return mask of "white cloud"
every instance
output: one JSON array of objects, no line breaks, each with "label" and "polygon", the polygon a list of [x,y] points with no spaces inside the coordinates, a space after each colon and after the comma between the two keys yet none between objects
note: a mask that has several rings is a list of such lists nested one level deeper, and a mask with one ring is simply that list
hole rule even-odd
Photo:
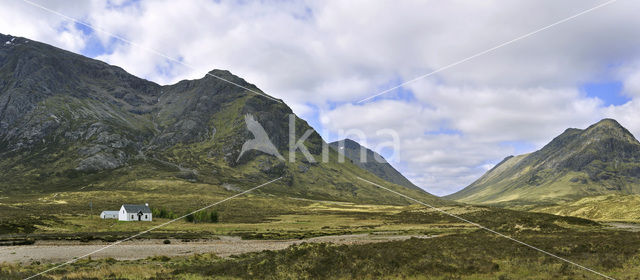
[{"label": "white cloud", "polygon": [[640,71],[638,71],[630,74],[629,76],[625,77],[624,84],[624,90],[626,94],[632,97],[640,97]]},{"label": "white cloud", "polygon": [[[48,43],[61,48],[76,52],[80,52],[84,48],[86,39],[82,32],[71,22],[66,19],[20,1],[4,1],[0,10],[0,33],[24,37]],[[58,1],[46,1],[46,6],[63,14],[73,17],[83,17],[91,4],[83,1],[72,5],[65,5],[66,1],[56,0]]]},{"label": "white cloud", "polygon": [[548,140],[550,136],[556,135],[571,125],[584,126],[599,120],[596,112],[601,104],[600,100],[583,96],[579,91],[573,88],[552,88],[536,87],[532,88],[522,87],[517,88],[452,86],[445,86],[421,85],[429,81],[422,81],[411,86],[417,98],[427,106],[432,106],[439,117],[445,119],[451,128],[462,132],[467,136],[486,141],[496,142],[505,141],[531,141],[536,142]]},{"label": "white cloud", "polygon": [[[96,0],[69,5],[62,1],[41,1],[42,5],[87,22],[139,44],[142,48],[130,46],[101,33],[86,36],[74,23],[20,1],[4,3],[0,13],[0,32],[28,37],[77,52],[98,38],[109,51],[97,58],[120,66],[132,73],[162,83],[170,83],[187,78],[199,78],[214,68],[228,69],[289,104],[303,117],[320,116],[319,122],[335,136],[339,130],[358,128],[368,134],[371,146],[389,139],[374,134],[380,128],[394,128],[401,137],[401,169],[419,185],[441,195],[471,183],[491,165],[514,151],[513,142],[526,142],[538,147],[568,127],[584,127],[604,116],[616,117],[634,133],[640,133],[640,123],[634,115],[640,108],[640,99],[621,106],[603,107],[607,101],[588,97],[578,89],[583,83],[620,79],[624,84],[625,95],[640,98],[640,70],[635,62],[639,61],[640,19],[636,15],[640,2],[620,1],[544,31],[406,87],[416,97],[376,101],[362,105],[351,104],[401,81],[406,81],[602,3],[596,0],[544,1],[312,1],[249,2],[223,1],[146,1],[136,2]],[[151,48],[193,67],[184,67],[143,48]]]},{"label": "white cloud", "polygon": [[603,117],[600,100],[583,96],[575,89],[517,88],[494,88],[456,87],[436,85],[426,81],[412,85],[417,101],[386,100],[362,105],[344,105],[326,113],[321,120],[324,126],[334,131],[353,129],[359,129],[365,132],[372,147],[389,138],[374,136],[377,130],[388,128],[394,129],[401,137],[400,161],[404,164],[404,170],[411,174],[413,179],[431,192],[442,194],[451,189],[463,187],[479,177],[486,170],[486,166],[514,153],[514,147],[504,142],[526,141],[540,147],[569,127],[585,127]]},{"label": "white cloud", "polygon": [[620,106],[609,106],[604,109],[604,116],[615,119],[622,125],[626,128],[637,138],[640,136],[640,118],[638,118],[638,112],[640,112],[640,100],[635,99],[625,104]]},{"label": "white cloud", "polygon": [[408,102],[388,100],[362,105],[357,105],[347,104],[325,112],[321,116],[320,120],[323,126],[333,131],[353,129],[360,130],[373,137],[378,130],[386,128],[392,128],[397,131],[400,135],[415,137],[420,135],[427,131],[438,130],[438,119],[433,119],[430,110],[425,108],[419,104],[412,104]]},{"label": "white cloud", "polygon": [[640,61],[631,61],[626,63],[617,71],[616,75],[618,79],[622,81],[623,87],[623,93],[627,96],[633,98],[640,97]]}]

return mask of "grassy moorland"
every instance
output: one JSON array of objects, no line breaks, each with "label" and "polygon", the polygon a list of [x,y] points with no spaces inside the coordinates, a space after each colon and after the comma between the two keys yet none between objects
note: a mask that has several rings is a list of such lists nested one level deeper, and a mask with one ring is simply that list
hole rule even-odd
[{"label": "grassy moorland", "polygon": [[[143,238],[214,238],[218,235],[234,235],[249,239],[277,239],[300,238],[327,235],[380,232],[397,232],[403,234],[422,234],[454,229],[465,229],[472,226],[453,218],[422,206],[410,205],[384,205],[323,201],[286,197],[277,197],[267,194],[248,194],[230,202],[217,205],[206,210],[217,213],[216,223],[193,223],[182,219],[149,233]],[[172,217],[178,217],[223,198],[222,194],[211,190],[210,186],[194,184],[191,188],[200,188],[203,195],[183,194],[170,194],[174,191],[170,187],[160,192],[135,192],[126,190],[106,192],[99,190],[91,192],[70,192],[51,194],[33,201],[8,199],[3,204],[5,213],[14,213],[15,217],[0,224],[4,232],[0,239],[6,243],[41,239],[94,240],[113,241],[166,222]],[[559,223],[570,224],[591,223],[586,220],[492,208],[455,205],[441,207],[457,215],[492,226],[499,230],[512,231],[518,228],[541,228],[554,231]],[[170,213],[170,217],[160,218],[156,217],[153,222],[135,223],[98,219],[99,210],[95,210],[91,215],[88,205],[79,203],[89,200],[86,196],[92,196],[94,209],[118,209],[116,203],[129,195],[143,197],[144,201],[149,201],[154,211],[160,209]],[[28,215],[18,212],[23,204],[27,204],[32,211]],[[146,188],[142,182],[134,187],[141,189]],[[190,205],[185,205],[184,201],[190,201]],[[71,213],[66,213],[64,209],[70,209]]]},{"label": "grassy moorland", "polygon": [[[362,203],[301,198],[290,194],[274,195],[272,190],[288,186],[276,184],[207,209],[217,214],[217,222],[192,223],[182,219],[138,238],[143,239],[215,239],[223,235],[239,236],[245,239],[302,239],[319,236],[352,234],[421,235],[438,236],[430,239],[415,239],[360,245],[302,244],[281,251],[259,252],[223,258],[211,254],[171,257],[162,256],[130,261],[110,259],[86,259],[47,274],[39,279],[166,279],[319,278],[342,279],[356,278],[487,279],[594,278],[593,274],[579,270],[525,247],[479,230],[454,218],[420,205]],[[151,179],[132,176],[143,170],[133,170],[131,176],[120,184],[96,184],[74,190],[18,194],[2,198],[0,208],[5,215],[0,224],[3,233],[0,237],[4,245],[33,243],[42,240],[116,241],[170,220],[170,218],[157,218],[147,223],[132,223],[98,219],[99,211],[117,209],[121,201],[135,198],[137,203],[148,202],[156,211],[163,209],[174,216],[179,216],[238,192],[242,185],[229,183],[223,186],[204,182],[191,182],[169,176]],[[633,233],[612,230],[586,219],[487,207],[469,206],[451,203],[439,206],[444,210],[527,242],[546,250],[622,279],[632,279],[636,275],[640,237]],[[0,267],[0,279],[22,279],[56,264],[34,262],[25,264],[3,263]],[[93,212],[88,204],[89,200],[93,206]]]},{"label": "grassy moorland", "polygon": [[[416,207],[405,209],[392,209],[381,228],[392,229],[395,225],[405,228],[410,224],[423,229],[428,227],[441,228],[439,237],[427,239],[413,239],[361,245],[301,244],[279,251],[264,251],[223,258],[210,254],[199,254],[182,257],[170,257],[159,256],[133,261],[119,261],[112,259],[85,259],[51,272],[38,279],[286,279],[394,279],[398,278],[409,279],[599,279],[599,276],[498,236],[479,230],[468,228],[446,231],[443,226],[452,222],[442,215]],[[489,209],[474,211],[465,210],[459,214],[564,258],[571,260],[618,279],[636,279],[640,272],[640,236],[636,233],[606,229],[588,220],[514,211],[502,213]],[[312,229],[321,225],[349,223],[348,215],[318,217],[314,220],[293,215],[281,220],[281,230],[293,224],[301,224],[302,229]],[[9,264],[0,264],[0,279],[20,279],[56,265],[34,263],[25,265]],[[378,221],[375,214],[366,209],[359,213],[370,217],[373,224]],[[276,226],[274,221],[257,227]],[[328,206],[322,205],[323,210],[332,211]]]},{"label": "grassy moorland", "polygon": [[[431,234],[469,228],[458,221],[451,221],[436,215],[429,223],[418,221],[401,221],[400,214],[417,209],[415,206],[358,204],[346,202],[319,201],[291,198],[280,198],[250,195],[246,197],[238,198],[231,202],[218,205],[206,210],[210,213],[216,212],[218,218],[216,222],[193,223],[181,218],[140,238],[165,238],[192,239],[201,238],[212,239],[219,235],[227,235],[240,236],[246,239],[296,239],[326,235],[380,232],[395,232],[401,234]],[[5,229],[15,231],[0,236],[0,240],[10,244],[28,240],[34,241],[39,239],[60,240],[77,240],[86,241],[95,240],[114,241],[131,235],[138,232],[168,222],[170,218],[154,218],[154,222],[136,223],[99,219],[97,211],[95,215],[78,214],[50,214],[19,220],[14,224],[5,224]],[[189,208],[172,207],[172,203],[164,203],[161,209],[168,209],[172,216],[180,216],[193,210]],[[471,207],[456,207],[457,214],[481,210]],[[58,199],[67,199],[70,194],[60,194]]]},{"label": "grassy moorland", "polygon": [[635,223],[640,222],[640,195],[619,195],[612,194],[599,196],[588,197],[573,201],[550,206],[541,206],[530,209],[533,211],[548,213],[559,215],[573,216],[602,221],[621,221]]},{"label": "grassy moorland", "polygon": [[[437,237],[426,239],[413,239],[361,245],[304,244],[292,246],[282,251],[266,251],[221,258],[213,254],[200,254],[176,257],[158,256],[139,260],[123,261],[112,259],[84,259],[44,275],[38,279],[244,279],[248,278],[271,279],[369,279],[392,278],[427,279],[542,279],[546,278],[573,279],[596,279],[594,274],[581,270],[511,241],[485,232],[451,217],[425,207],[416,205],[379,205],[283,198],[253,196],[240,199],[215,209],[220,214],[218,223],[193,223],[180,220],[140,238],[214,238],[219,235],[234,235],[249,239],[302,239],[315,236],[358,233],[428,235]],[[611,275],[619,279],[633,279],[638,273],[640,238],[637,234],[609,229],[593,221],[577,218],[484,207],[460,206],[448,206],[444,210],[514,237],[553,253]],[[99,219],[81,214],[71,215],[53,214],[47,225],[38,225],[27,236],[36,239],[73,239],[83,235],[86,240],[94,239],[113,240],[167,221],[161,218],[149,223],[130,223]],[[0,267],[0,279],[21,279],[51,267],[56,264],[34,262],[25,264],[3,263]],[[289,213],[265,212],[259,222],[253,218],[243,221],[255,207],[265,210],[276,201]]]}]

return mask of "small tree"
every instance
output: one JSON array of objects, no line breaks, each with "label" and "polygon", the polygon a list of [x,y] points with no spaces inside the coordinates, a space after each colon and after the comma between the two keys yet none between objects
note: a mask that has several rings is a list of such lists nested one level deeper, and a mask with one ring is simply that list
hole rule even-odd
[{"label": "small tree", "polygon": [[153,208],[152,211],[152,215],[157,218],[168,218],[170,219],[175,218],[173,212],[169,211],[164,208]]},{"label": "small tree", "polygon": [[218,221],[218,212],[216,211],[212,211],[209,215],[209,219],[211,223],[217,223]]},{"label": "small tree", "polygon": [[190,214],[185,217],[186,222],[199,223],[217,223],[219,219],[219,217],[218,212],[214,210],[210,212],[206,211],[202,211]]},{"label": "small tree", "polygon": [[195,220],[195,218],[193,214],[190,214],[185,217],[185,218],[187,222],[194,222]]}]

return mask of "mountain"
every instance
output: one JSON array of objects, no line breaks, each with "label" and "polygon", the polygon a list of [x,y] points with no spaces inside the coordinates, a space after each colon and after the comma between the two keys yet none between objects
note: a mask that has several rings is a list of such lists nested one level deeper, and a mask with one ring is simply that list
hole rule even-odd
[{"label": "mountain", "polygon": [[[399,185],[418,190],[422,190],[411,182],[399,172],[380,155],[377,153],[369,149],[350,139],[345,139],[330,143],[329,145],[350,160],[356,165],[364,169],[389,182]],[[364,152],[364,159],[362,156]]]},{"label": "mountain", "polygon": [[[32,199],[43,199],[37,194],[92,190],[132,192],[129,196],[143,191],[138,187],[151,184],[152,190],[159,191],[163,185],[180,186],[184,192],[195,191],[195,186],[207,186],[208,191],[231,194],[278,177],[283,178],[272,187],[255,192],[289,197],[369,203],[409,203],[404,198],[359,181],[357,177],[380,182],[376,176],[349,162],[339,163],[337,152],[327,148],[329,161],[323,162],[323,147],[328,145],[305,121],[297,118],[286,104],[267,95],[254,85],[224,70],[213,70],[199,80],[184,80],[172,85],[161,85],[136,77],[117,67],[28,39],[0,34],[0,170],[0,196],[12,198],[33,195]],[[256,137],[248,128],[248,120],[261,125],[281,157],[253,150],[241,154],[243,143]],[[308,159],[298,150],[295,161],[289,161],[289,129],[290,115],[295,122],[295,140],[308,135],[304,143],[312,158]],[[425,192],[390,184],[390,188],[437,204],[444,202]]]},{"label": "mountain", "polygon": [[613,119],[605,119],[583,130],[572,128],[568,129],[541,149],[533,153],[508,157],[466,188],[446,197],[460,202],[486,204],[553,204],[565,201],[571,201],[589,196],[612,194],[640,194],[640,144],[630,132]]}]

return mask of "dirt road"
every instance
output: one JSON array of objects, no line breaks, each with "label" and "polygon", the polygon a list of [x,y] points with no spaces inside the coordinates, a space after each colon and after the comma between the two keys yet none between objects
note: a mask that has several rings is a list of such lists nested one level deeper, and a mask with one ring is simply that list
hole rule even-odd
[{"label": "dirt road", "polygon": [[[435,236],[384,235],[359,234],[355,235],[324,236],[302,240],[242,240],[236,237],[220,237],[220,240],[212,240],[185,242],[178,240],[171,240],[171,244],[163,244],[163,240],[138,240],[125,242],[105,249],[91,255],[92,259],[105,258],[112,258],[120,260],[126,260],[141,259],[153,256],[174,256],[189,255],[197,253],[214,253],[219,256],[224,257],[245,253],[267,250],[279,250],[284,249],[291,245],[306,242],[327,242],[337,244],[360,244],[408,239],[412,237],[421,238],[430,238]],[[43,263],[54,262],[63,262],[98,250],[110,244],[101,242],[86,243],[74,242],[62,242],[58,241],[52,242],[38,241],[34,245],[14,246],[6,246],[0,247],[0,262],[11,262],[30,263],[36,260]]]}]

